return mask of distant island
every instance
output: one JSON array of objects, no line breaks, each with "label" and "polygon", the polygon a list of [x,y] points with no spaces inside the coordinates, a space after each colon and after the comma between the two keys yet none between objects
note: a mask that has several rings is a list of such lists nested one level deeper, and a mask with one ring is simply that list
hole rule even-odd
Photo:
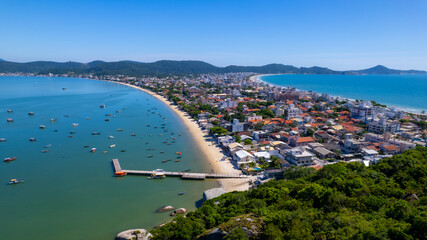
[{"label": "distant island", "polygon": [[120,61],[116,62],[94,61],[88,63],[70,62],[37,61],[24,63],[12,62],[0,59],[0,73],[14,73],[37,74],[82,74],[105,75],[112,75],[119,74],[131,76],[156,75],[163,74],[196,74],[219,73],[250,72],[264,74],[325,74],[348,75],[381,74],[427,74],[427,71],[413,70],[400,70],[390,69],[384,66],[380,65],[371,68],[360,70],[338,71],[316,66],[312,67],[296,67],[291,65],[275,64],[270,64],[262,66],[242,66],[232,65],[225,67],[218,67],[202,61],[183,61],[163,60],[150,63],[146,63],[133,61]]}]

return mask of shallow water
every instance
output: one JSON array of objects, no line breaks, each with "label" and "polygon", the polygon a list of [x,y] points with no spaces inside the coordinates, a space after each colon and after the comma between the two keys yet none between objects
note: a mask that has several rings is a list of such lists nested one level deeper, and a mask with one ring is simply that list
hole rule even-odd
[{"label": "shallow water", "polygon": [[[155,213],[156,209],[164,205],[195,209],[195,202],[201,198],[203,190],[218,186],[217,181],[184,181],[178,178],[168,178],[161,180],[150,180],[143,176],[128,176],[117,178],[113,176],[112,159],[118,158],[123,169],[142,170],[152,170],[157,168],[178,171],[191,168],[193,172],[210,170],[178,116],[160,101],[141,91],[125,86],[108,82],[73,78],[15,77],[0,77],[0,138],[7,138],[7,142],[0,143],[0,159],[16,156],[18,160],[8,163],[0,162],[0,231],[3,239],[18,239],[22,238],[41,239],[113,239],[118,232],[132,228],[151,228],[158,224],[171,219],[168,213]],[[10,178],[25,178],[25,183],[11,185],[7,184]],[[183,152],[181,162],[176,162],[176,151]],[[7,123],[6,118],[14,118],[14,123]],[[36,138],[38,142],[29,142],[30,137]],[[92,147],[98,150],[94,153],[89,153]],[[46,129],[40,129],[38,125],[46,125]],[[100,108],[100,104],[106,104],[106,109]],[[7,113],[7,109],[12,109],[14,113]],[[29,116],[27,112],[34,112],[34,116]],[[42,153],[43,148],[49,150],[47,153]],[[80,123],[76,128],[71,123]],[[44,148],[47,144],[51,144],[51,148]],[[113,144],[117,144],[115,148],[108,148]],[[173,161],[161,163],[169,158]],[[95,131],[101,135],[91,135]],[[179,197],[178,192],[186,192]],[[116,138],[109,139],[110,134]],[[125,131],[119,132],[119,127]],[[176,141],[172,143],[174,136]]]}]

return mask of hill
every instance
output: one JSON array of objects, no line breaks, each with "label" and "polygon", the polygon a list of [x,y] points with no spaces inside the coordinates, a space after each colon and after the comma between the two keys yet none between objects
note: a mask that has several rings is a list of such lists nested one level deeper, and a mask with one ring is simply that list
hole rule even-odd
[{"label": "hill", "polygon": [[418,148],[383,160],[370,167],[366,167],[361,163],[339,163],[328,165],[317,171],[312,168],[293,167],[285,171],[285,180],[276,180],[265,183],[257,188],[249,191],[228,193],[205,202],[196,211],[188,213],[185,218],[180,216],[163,226],[151,231],[155,240],[160,239],[263,239],[409,239],[427,239],[427,147]]},{"label": "hill", "polygon": [[291,65],[275,64],[270,64],[262,66],[239,66],[233,65],[225,67],[218,67],[202,61],[181,61],[163,60],[150,63],[146,63],[130,61],[106,62],[97,60],[89,63],[67,62],[35,61],[37,62],[20,63],[5,61],[0,61],[0,73],[11,73],[20,72],[24,73],[45,74],[49,73],[60,74],[65,74],[69,73],[82,74],[107,75],[119,74],[137,76],[159,74],[191,74],[214,73],[247,72],[252,72],[264,74],[334,74],[427,74],[427,72],[423,71],[417,71],[413,70],[405,71],[389,69],[383,66],[377,66],[369,69],[353,71],[336,71],[326,68],[314,66],[309,68],[303,67],[299,68]]}]

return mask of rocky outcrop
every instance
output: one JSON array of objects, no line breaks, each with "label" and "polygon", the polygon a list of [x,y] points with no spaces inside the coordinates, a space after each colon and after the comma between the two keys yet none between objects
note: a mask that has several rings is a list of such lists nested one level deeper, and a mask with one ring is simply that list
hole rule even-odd
[{"label": "rocky outcrop", "polygon": [[156,210],[157,213],[166,212],[171,211],[175,209],[173,206],[164,206]]},{"label": "rocky outcrop", "polygon": [[213,188],[208,190],[207,190],[203,192],[203,198],[205,201],[213,198],[218,197],[227,192],[224,189],[220,188]]},{"label": "rocky outcrop", "polygon": [[115,239],[118,240],[134,240],[132,239],[139,240],[147,240],[152,236],[147,230],[143,229],[131,229],[119,233],[116,237]]},{"label": "rocky outcrop", "polygon": [[169,215],[171,216],[176,216],[176,214],[184,214],[188,211],[184,208],[179,208],[177,209],[173,212]]}]

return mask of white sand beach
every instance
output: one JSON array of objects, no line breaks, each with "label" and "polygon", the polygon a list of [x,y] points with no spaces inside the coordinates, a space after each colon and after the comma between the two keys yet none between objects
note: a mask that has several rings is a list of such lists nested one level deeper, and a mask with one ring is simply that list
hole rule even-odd
[{"label": "white sand beach", "polygon": [[[229,161],[220,161],[224,156],[221,148],[217,146],[217,144],[214,139],[207,134],[203,132],[196,122],[189,116],[184,112],[178,109],[177,105],[172,105],[171,102],[164,97],[146,89],[133,85],[125,83],[112,81],[111,82],[120,84],[128,86],[145,92],[153,96],[161,101],[165,104],[177,114],[182,120],[198,145],[201,152],[208,161],[209,166],[212,172],[218,173],[235,174],[239,174],[243,173],[239,170],[234,168],[233,164]],[[245,179],[222,179],[218,180],[221,186],[224,190],[228,192],[235,191],[244,191],[249,189],[249,178]]]}]

